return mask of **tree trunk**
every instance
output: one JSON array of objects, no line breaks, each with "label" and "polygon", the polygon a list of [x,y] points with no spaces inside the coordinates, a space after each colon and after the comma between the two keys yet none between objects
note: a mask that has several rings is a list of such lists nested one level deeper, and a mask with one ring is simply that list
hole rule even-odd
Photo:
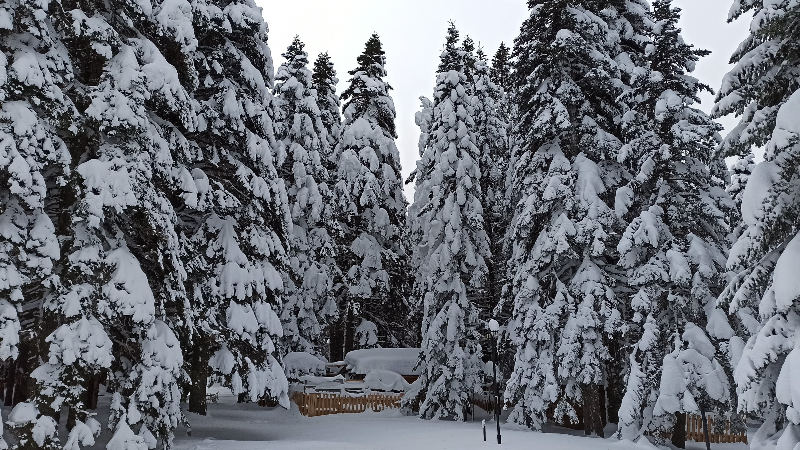
[{"label": "tree trunk", "polygon": [[672,434],[671,442],[675,447],[685,449],[686,447],[686,426],[687,418],[685,413],[680,413],[676,413],[676,422],[673,429]]},{"label": "tree trunk", "polygon": [[329,328],[329,355],[331,363],[341,361],[344,359],[343,347],[344,349],[344,335],[342,323],[343,323],[342,317],[335,321],[337,322],[332,323]]},{"label": "tree trunk", "polygon": [[[76,415],[76,409],[71,407],[70,406],[67,418],[66,427],[67,430],[70,431],[75,427],[77,418]],[[54,418],[57,422],[58,424],[59,420],[58,419]]]},{"label": "tree trunk", "polygon": [[207,404],[206,400],[208,377],[208,357],[203,349],[206,345],[196,345],[189,355],[190,363],[190,379],[189,400],[188,411],[202,415],[206,415],[207,411]]},{"label": "tree trunk", "polygon": [[101,378],[99,374],[95,374],[87,380],[86,387],[85,396],[84,401],[86,409],[95,410],[97,409],[98,398],[99,396],[100,378]]},{"label": "tree trunk", "polygon": [[13,406],[13,401],[14,389],[16,382],[16,369],[17,361],[10,361],[6,367],[5,382],[5,391],[4,402],[5,406]]},{"label": "tree trunk", "polygon": [[347,314],[346,319],[344,326],[345,335],[344,338],[344,357],[350,351],[352,351],[355,347],[354,341],[355,337],[355,323],[354,325],[355,318],[353,312],[352,307],[350,307]]},{"label": "tree trunk", "polygon": [[587,435],[596,435],[604,438],[604,435],[600,401],[599,386],[595,384],[585,384],[581,386],[582,390],[583,404],[584,412],[583,416],[585,433]]},{"label": "tree trunk", "polygon": [[608,423],[619,424],[619,411],[621,407],[626,387],[625,382],[623,364],[627,359],[622,348],[623,341],[620,336],[614,336],[608,340],[608,348],[611,355],[611,359],[607,365],[607,385],[606,390]]},{"label": "tree trunk", "polygon": [[14,378],[15,383],[12,401],[12,405],[16,405],[27,400],[30,396],[32,380],[29,375],[33,371],[31,366],[36,361],[31,361],[31,357],[28,339],[21,339],[19,346],[19,354],[16,363]]}]

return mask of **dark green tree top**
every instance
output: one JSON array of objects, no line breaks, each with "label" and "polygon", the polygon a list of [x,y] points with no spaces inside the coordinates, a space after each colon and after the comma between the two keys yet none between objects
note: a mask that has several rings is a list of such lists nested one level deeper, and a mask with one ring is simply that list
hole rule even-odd
[{"label": "dark green tree top", "polygon": [[393,88],[382,79],[387,75],[385,68],[385,56],[379,36],[374,33],[366,43],[364,52],[357,58],[358,67],[348,72],[352,77],[349,81],[350,85],[341,95],[341,99],[345,102],[344,106],[345,116],[349,123],[366,115],[371,115],[385,131],[390,136],[396,138],[395,113],[393,102],[387,91]]},{"label": "dark green tree top", "polygon": [[452,70],[460,71],[462,69],[463,61],[458,48],[459,38],[459,32],[455,26],[454,22],[450,20],[447,32],[445,47],[441,55],[441,60],[437,73],[443,73]]},{"label": "dark green tree top", "polygon": [[491,80],[497,85],[507,91],[510,87],[511,83],[511,64],[510,59],[511,53],[511,49],[502,42],[499,47],[493,58],[490,73]]}]

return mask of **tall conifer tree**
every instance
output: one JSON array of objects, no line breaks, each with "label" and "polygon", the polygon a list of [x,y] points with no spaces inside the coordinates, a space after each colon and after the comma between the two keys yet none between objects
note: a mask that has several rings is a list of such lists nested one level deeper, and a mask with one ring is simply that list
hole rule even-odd
[{"label": "tall conifer tree", "polygon": [[725,77],[713,112],[717,115],[736,113],[741,121],[726,138],[722,148],[722,156],[736,155],[745,156],[757,147],[765,147],[764,161],[755,166],[742,196],[741,211],[745,229],[732,248],[727,267],[737,274],[720,297],[719,304],[729,315],[736,335],[731,338],[729,352],[733,364],[739,410],[749,416],[763,420],[763,424],[753,437],[753,447],[775,445],[779,448],[793,448],[800,443],[800,407],[796,394],[800,389],[796,373],[800,358],[797,336],[800,331],[800,292],[796,284],[797,263],[800,252],[797,223],[800,206],[796,193],[800,160],[800,85],[797,74],[800,69],[800,48],[797,43],[799,24],[796,2],[785,0],[771,3],[736,0],[731,9],[730,21],[748,13],[754,14],[749,35],[732,56],[734,67]]},{"label": "tall conifer tree", "polygon": [[366,321],[374,322],[391,342],[395,324],[405,321],[405,294],[407,290],[407,259],[405,219],[406,202],[402,188],[399,154],[395,142],[396,136],[394,103],[389,93],[391,86],[384,80],[386,59],[379,37],[374,33],[367,42],[364,51],[358,58],[358,67],[350,72],[349,87],[340,95],[344,103],[344,125],[336,152],[338,163],[334,196],[342,230],[338,245],[339,252],[338,263],[341,274],[339,306],[344,324],[339,330],[345,336],[331,338],[343,344],[332,350],[332,359],[343,357],[339,349],[352,350],[355,346],[355,329]]},{"label": "tall conifer tree", "polygon": [[471,54],[470,42],[464,42],[468,47],[458,47],[458,32],[451,22],[438,73],[431,120],[426,133],[428,139],[417,167],[415,201],[411,210],[419,227],[419,242],[415,242],[415,261],[419,291],[424,301],[421,359],[422,373],[416,389],[409,393],[409,398],[423,398],[420,408],[420,416],[427,419],[448,418],[463,420],[470,394],[480,390],[482,349],[479,343],[478,308],[469,298],[483,288],[488,270],[486,263],[490,256],[489,239],[484,226],[483,196],[481,192],[481,153],[476,141],[476,127],[473,97],[469,92],[475,87],[465,73]]},{"label": "tall conifer tree", "polygon": [[276,111],[271,90],[274,81],[273,64],[267,41],[267,28],[256,5],[251,1],[212,0],[195,5],[193,20],[199,43],[192,62],[200,83],[194,93],[198,105],[202,127],[189,136],[193,142],[184,153],[191,163],[186,179],[188,196],[199,212],[187,212],[181,231],[187,238],[186,252],[194,313],[191,340],[192,401],[196,402],[192,410],[203,413],[205,409],[205,385],[209,368],[242,399],[270,398],[288,407],[288,385],[278,360],[276,345],[284,333],[278,315],[281,309],[283,283],[280,275],[285,266],[291,220],[284,183],[275,169],[287,158],[284,148],[275,138],[274,127]]},{"label": "tall conifer tree", "polygon": [[285,299],[281,318],[284,324],[284,339],[288,351],[323,352],[322,326],[337,314],[336,304],[332,294],[332,271],[330,267],[335,265],[333,241],[324,223],[334,218],[325,216],[325,207],[332,199],[326,183],[328,176],[323,161],[330,151],[326,129],[313,87],[312,73],[307,67],[308,59],[302,43],[297,36],[282,56],[287,60],[277,71],[275,92],[278,114],[277,138],[284,147],[287,154],[279,172],[286,184],[288,199],[293,225],[289,243],[289,264],[284,275]]},{"label": "tall conifer tree", "polygon": [[710,89],[689,75],[698,60],[709,53],[684,43],[677,25],[680,10],[671,6],[671,0],[657,0],[653,6],[652,46],[644,69],[633,74],[630,91],[624,96],[633,109],[625,115],[623,126],[627,143],[619,156],[633,176],[627,185],[617,190],[616,212],[628,225],[618,246],[621,267],[626,268],[631,292],[627,302],[633,314],[631,367],[620,413],[620,437],[633,440],[645,434],[659,441],[665,433],[672,432],[674,445],[685,446],[685,413],[726,409],[729,399],[729,378],[718,358],[715,339],[728,332],[724,315],[713,307],[724,283],[728,228],[727,220],[732,204],[720,180],[713,177],[710,168],[717,142],[719,126],[692,104],[699,102],[698,93]]},{"label": "tall conifer tree", "polygon": [[546,421],[546,412],[553,405],[556,418],[578,419],[570,401],[583,403],[586,433],[602,434],[598,391],[609,356],[605,337],[622,326],[615,290],[616,281],[609,270],[616,264],[613,246],[616,222],[613,212],[613,190],[621,172],[615,160],[621,144],[616,126],[623,109],[618,105],[620,72],[614,59],[618,51],[618,34],[612,33],[608,22],[616,18],[613,9],[595,2],[562,0],[541,2],[529,1],[530,14],[515,42],[514,69],[518,113],[517,132],[510,200],[517,206],[509,233],[511,253],[508,270],[515,304],[511,324],[517,347],[516,363],[505,393],[506,402],[512,405],[510,420],[537,429]]}]

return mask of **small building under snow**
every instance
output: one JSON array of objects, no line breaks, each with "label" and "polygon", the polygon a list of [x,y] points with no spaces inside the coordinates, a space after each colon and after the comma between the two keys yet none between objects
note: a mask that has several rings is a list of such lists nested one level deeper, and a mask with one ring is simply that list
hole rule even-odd
[{"label": "small building under snow", "polygon": [[375,371],[387,371],[396,373],[403,377],[407,383],[412,383],[417,380],[420,374],[420,369],[416,367],[419,360],[420,348],[378,348],[374,349],[366,349],[351,351],[346,355],[342,365],[346,367],[346,371],[352,379],[363,379],[369,373]]}]

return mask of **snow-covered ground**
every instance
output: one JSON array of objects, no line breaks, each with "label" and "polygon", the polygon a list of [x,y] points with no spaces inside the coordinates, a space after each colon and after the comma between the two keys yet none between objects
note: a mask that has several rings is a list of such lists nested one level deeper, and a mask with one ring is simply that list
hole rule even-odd
[{"label": "snow-covered ground", "polygon": [[[310,418],[301,416],[294,403],[291,410],[261,408],[254,404],[236,404],[233,397],[222,392],[219,403],[209,405],[209,413],[206,417],[188,414],[193,427],[191,436],[187,436],[184,429],[180,428],[176,441],[177,450],[261,450],[274,449],[287,450],[392,449],[415,450],[463,450],[497,448],[494,423],[487,422],[487,442],[483,441],[480,421],[471,422],[429,421],[406,415],[396,410],[387,410],[379,413],[345,414]],[[555,433],[536,433],[507,424],[502,424],[502,449],[577,450],[640,450],[644,448],[628,442]],[[745,444],[716,444],[711,447],[716,450],[744,450],[748,448]],[[687,443],[687,449],[703,449],[705,444]],[[547,430],[581,434],[570,430]]]},{"label": "snow-covered ground", "polygon": [[[398,410],[386,410],[380,413],[344,414],[310,418],[302,416],[293,402],[291,410],[264,408],[253,403],[239,404],[229,392],[221,390],[218,404],[209,404],[207,417],[187,412],[192,428],[190,436],[182,425],[177,429],[175,443],[176,450],[366,450],[465,450],[499,448],[510,450],[640,450],[646,447],[611,439],[589,438],[581,436],[582,432],[557,428],[546,429],[546,433],[532,432],[510,424],[501,423],[502,435],[502,447],[497,446],[495,438],[495,424],[487,419],[487,442],[483,441],[480,417],[475,422],[428,421],[412,416],[406,416]],[[713,450],[745,450],[749,447],[744,444],[712,444]],[[104,449],[111,434],[105,428],[93,449]],[[100,396],[99,411],[107,411],[110,395]],[[687,442],[687,449],[704,450],[704,443]],[[2,407],[4,420],[11,408]],[[64,437],[64,420],[62,416],[61,432]],[[104,423],[107,417],[101,416],[99,420]]]}]

